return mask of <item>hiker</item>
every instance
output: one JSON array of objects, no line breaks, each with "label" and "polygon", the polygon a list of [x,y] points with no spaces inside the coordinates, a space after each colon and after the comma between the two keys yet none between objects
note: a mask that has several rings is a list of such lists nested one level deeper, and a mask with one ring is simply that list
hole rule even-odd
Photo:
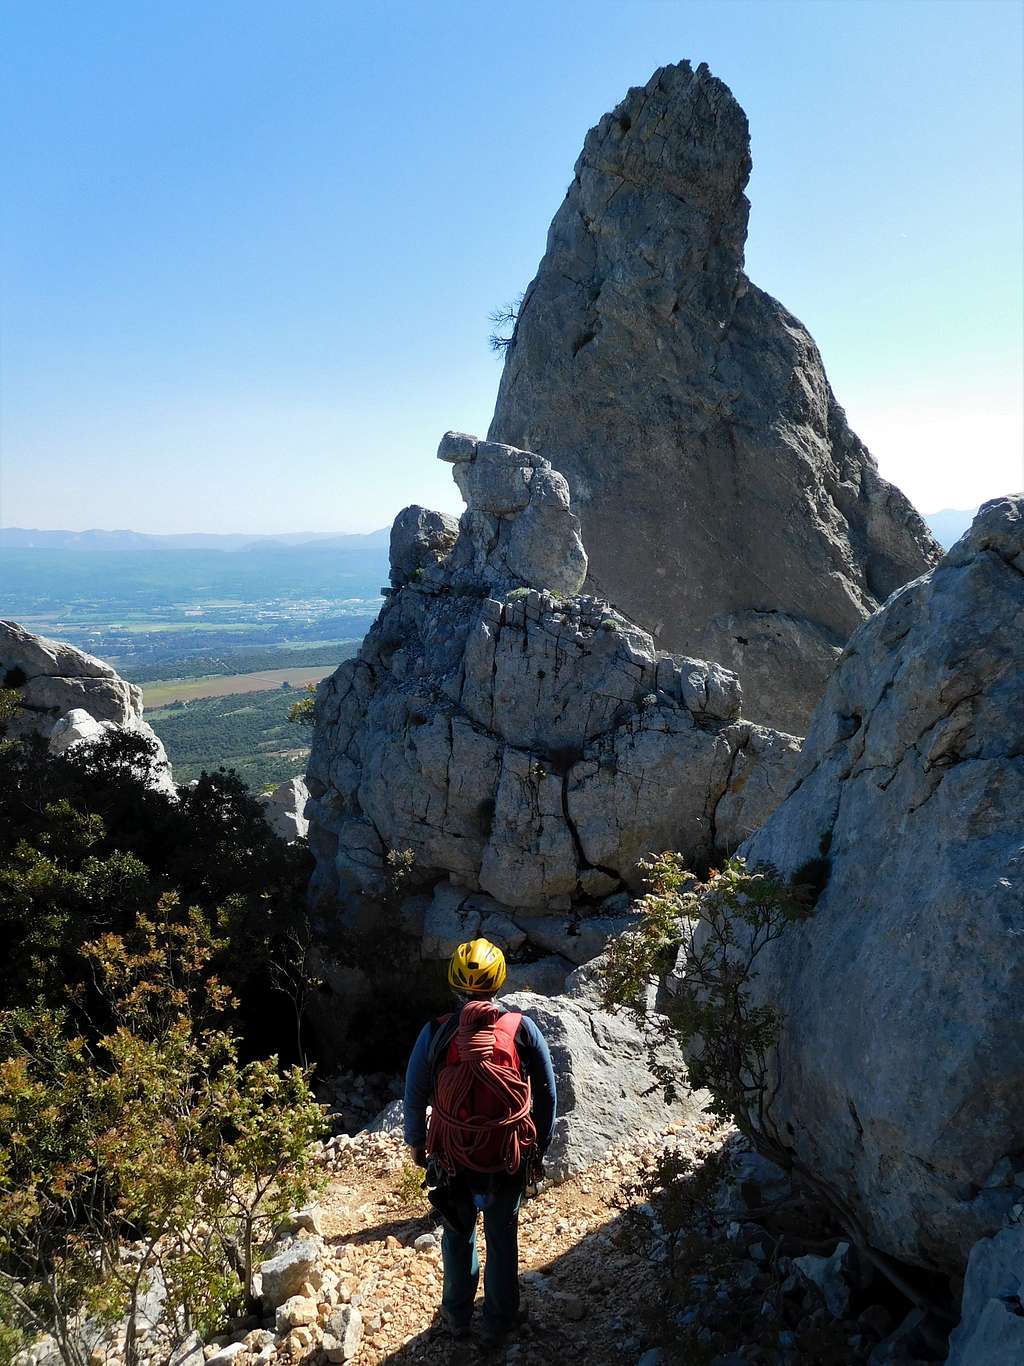
[{"label": "hiker", "polygon": [[[547,1043],[532,1019],[506,1009],[493,999],[507,977],[503,951],[484,938],[458,945],[449,964],[448,981],[456,996],[457,1010],[425,1025],[410,1056],[406,1079],[404,1133],[415,1163],[427,1170],[428,1196],[443,1220],[442,1254],[444,1277],[441,1316],[455,1338],[467,1338],[479,1276],[476,1236],[477,1214],[482,1210],[487,1250],[484,1286],[482,1336],[485,1346],[497,1346],[519,1321],[517,1217],[527,1183],[543,1175],[541,1161],[552,1135],[556,1105],[555,1080]],[[425,1121],[428,1103],[432,1106],[429,1127]]]}]

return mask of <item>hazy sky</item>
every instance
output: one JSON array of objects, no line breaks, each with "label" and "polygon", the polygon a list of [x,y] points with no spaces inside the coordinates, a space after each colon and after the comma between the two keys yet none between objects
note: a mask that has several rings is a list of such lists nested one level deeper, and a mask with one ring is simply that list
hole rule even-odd
[{"label": "hazy sky", "polygon": [[501,366],[487,348],[488,311],[519,293],[532,277],[587,128],[658,66],[684,57],[709,63],[747,110],[754,142],[747,272],[810,327],[853,426],[922,511],[967,506],[1022,485],[1022,7],[1018,0],[721,0],[708,4],[542,0],[354,4],[341,0],[5,1],[3,12],[3,387],[0,525],[217,531],[364,530],[385,524],[409,501],[457,510],[461,500],[433,453],[444,429],[486,430]]}]

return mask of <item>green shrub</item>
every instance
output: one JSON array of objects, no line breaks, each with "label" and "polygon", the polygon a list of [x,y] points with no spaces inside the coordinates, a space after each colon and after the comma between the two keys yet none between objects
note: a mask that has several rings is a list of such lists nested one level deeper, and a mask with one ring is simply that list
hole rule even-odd
[{"label": "green shrub", "polygon": [[[782,1020],[775,1009],[751,1002],[751,987],[759,955],[791,925],[807,918],[812,898],[807,888],[791,886],[769,869],[749,870],[742,858],[729,858],[720,871],[711,870],[703,883],[685,868],[679,854],[665,853],[641,864],[648,876],[650,890],[638,904],[641,922],[609,945],[603,976],[603,996],[607,1007],[626,1007],[643,1021],[649,1016],[645,1002],[650,979],[670,970],[682,950],[683,961],[675,998],[662,1027],[676,1037],[688,1057],[688,1079],[692,1089],[707,1089],[711,1095],[710,1112],[732,1121],[751,1138],[767,1132],[771,1099],[770,1060]],[[671,1098],[678,1078],[655,1060],[652,1043],[650,1065]]]},{"label": "green shrub", "polygon": [[424,1174],[422,1170],[409,1161],[405,1161],[395,1178],[395,1191],[402,1204],[409,1207],[426,1208],[428,1202],[424,1190]]},{"label": "green shrub", "polygon": [[13,719],[22,710],[21,695],[20,690],[10,687],[0,687],[0,735],[2,735],[7,722]]},{"label": "green shrub", "polygon": [[311,683],[306,685],[305,696],[291,705],[287,714],[288,722],[311,726],[315,725],[315,713],[316,685]]},{"label": "green shrub", "polygon": [[[80,1361],[75,1322],[83,1314],[112,1323],[128,1315],[124,1360],[132,1366],[141,1358],[133,1327],[136,1305],[158,1269],[167,1288],[167,1327],[172,1336],[195,1327],[207,1335],[222,1325],[228,1313],[250,1306],[260,1249],[287,1210],[306,1201],[316,1184],[311,1143],[323,1131],[323,1112],[310,1093],[308,1072],[278,1068],[277,1058],[240,1062],[238,1037],[220,1022],[231,996],[212,970],[222,946],[197,911],[182,919],[168,896],[152,916],[140,915],[127,935],[106,934],[82,948],[109,1026],[94,1042],[74,1027],[72,1011],[39,1004],[0,1012],[0,1278],[20,1330],[52,1332],[65,1363]],[[139,1255],[127,1260],[121,1253],[129,1240]]]},{"label": "green shrub", "polygon": [[195,907],[225,942],[216,966],[238,1000],[235,1025],[253,1053],[284,1050],[293,1056],[293,1011],[273,975],[292,941],[306,934],[305,891],[312,865],[307,848],[287,845],[269,830],[259,803],[237,776],[225,773],[205,775],[174,798],[147,786],[155,746],[143,735],[117,731],[95,744],[54,757],[37,738],[0,744],[0,1003],[8,1007],[31,1004],[38,998],[51,1007],[71,1005],[92,1035],[106,1026],[80,949],[104,933],[127,933],[143,910],[151,913],[161,896],[173,892],[180,917]]}]

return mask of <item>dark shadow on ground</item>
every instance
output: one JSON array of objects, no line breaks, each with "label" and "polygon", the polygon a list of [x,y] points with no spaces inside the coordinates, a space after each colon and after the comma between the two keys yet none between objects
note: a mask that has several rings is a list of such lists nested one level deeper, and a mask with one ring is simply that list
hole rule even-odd
[{"label": "dark shadow on ground", "polygon": [[[854,1366],[866,1362],[879,1339],[901,1324],[912,1306],[885,1280],[868,1269],[851,1289],[846,1319],[833,1321],[819,1292],[797,1273],[792,1259],[810,1250],[829,1257],[843,1233],[811,1199],[795,1190],[767,1205],[756,1183],[741,1182],[725,1210],[718,1204],[724,1157],[721,1149],[696,1162],[666,1153],[656,1173],[630,1194],[634,1201],[560,1255],[521,1276],[526,1319],[520,1331],[499,1349],[485,1350],[477,1338],[455,1343],[437,1321],[382,1360],[390,1366],[575,1366],[632,1366],[651,1348],[661,1349],[660,1366],[706,1366],[748,1362],[757,1366]],[[653,1236],[648,1200],[655,1204],[665,1237]],[[922,1360],[942,1360],[929,1352],[917,1353]],[[876,1326],[866,1328],[869,1310]]]},{"label": "dark shadow on ground", "polygon": [[420,1234],[434,1232],[439,1223],[436,1217],[429,1214],[423,1214],[394,1219],[349,1233],[333,1236],[326,1241],[331,1245],[338,1248],[348,1244],[360,1245],[373,1242],[382,1242],[389,1236],[393,1236],[403,1243]]},{"label": "dark shadow on ground", "polygon": [[[697,1366],[697,1358],[665,1353],[664,1333],[660,1339],[647,1325],[657,1322],[658,1296],[652,1293],[647,1304],[607,1274],[619,1253],[608,1247],[608,1241],[629,1247],[639,1235],[636,1212],[629,1209],[586,1236],[564,1254],[523,1277],[523,1307],[527,1317],[521,1329],[497,1349],[486,1350],[477,1338],[481,1302],[477,1300],[472,1339],[455,1343],[439,1320],[383,1360],[390,1366],[467,1366],[475,1364],[520,1366],[631,1366],[649,1347],[662,1346],[665,1366],[675,1366],[676,1362]],[[643,1280],[653,1287],[656,1278],[649,1263],[637,1261],[628,1280]]]}]

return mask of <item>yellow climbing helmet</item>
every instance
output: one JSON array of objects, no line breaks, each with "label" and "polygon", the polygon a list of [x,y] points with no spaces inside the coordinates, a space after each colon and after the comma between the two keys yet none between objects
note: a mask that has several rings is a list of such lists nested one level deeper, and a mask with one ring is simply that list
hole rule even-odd
[{"label": "yellow climbing helmet", "polygon": [[448,984],[458,992],[468,994],[491,995],[501,988],[507,975],[504,955],[498,947],[486,939],[481,938],[458,945],[452,956],[448,972]]}]

